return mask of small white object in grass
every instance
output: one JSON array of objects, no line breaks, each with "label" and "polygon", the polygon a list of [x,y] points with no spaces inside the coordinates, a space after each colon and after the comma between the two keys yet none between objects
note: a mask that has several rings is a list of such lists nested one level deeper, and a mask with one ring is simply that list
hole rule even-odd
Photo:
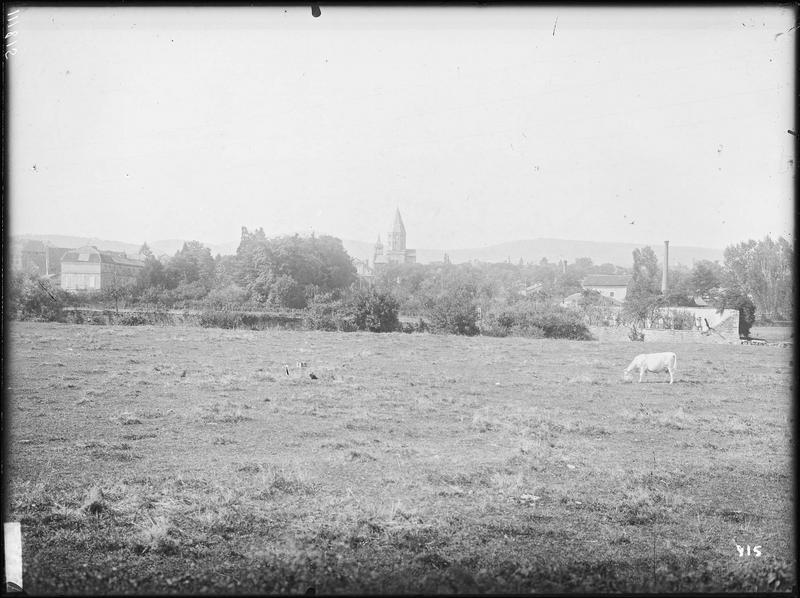
[{"label": "small white object in grass", "polygon": [[5,522],[4,527],[5,565],[6,579],[6,589],[22,589],[22,575],[21,528],[19,522]]},{"label": "small white object in grass", "polygon": [[571,464],[566,464],[567,468],[571,469],[575,469],[575,466]]}]

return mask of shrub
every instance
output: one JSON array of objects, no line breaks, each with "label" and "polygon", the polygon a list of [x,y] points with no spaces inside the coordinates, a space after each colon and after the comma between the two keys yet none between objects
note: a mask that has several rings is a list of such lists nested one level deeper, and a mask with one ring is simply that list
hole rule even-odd
[{"label": "shrub", "polygon": [[217,308],[227,305],[234,304],[243,304],[248,300],[250,295],[248,291],[235,284],[231,284],[225,287],[212,289],[205,298],[206,303],[210,306]]},{"label": "shrub", "polygon": [[333,331],[354,331],[357,329],[353,318],[347,313],[342,301],[330,294],[324,293],[313,297],[304,314],[303,321],[303,327],[310,330]]},{"label": "shrub", "polygon": [[151,318],[149,318],[147,314],[143,312],[127,312],[119,315],[115,322],[121,325],[134,326],[150,324],[152,323]]},{"label": "shrub", "polygon": [[494,336],[522,336],[536,338],[560,338],[576,340],[591,340],[591,334],[578,313],[560,306],[550,306],[524,302],[520,302],[496,314],[490,314],[481,328],[483,334]]},{"label": "shrub", "polygon": [[434,332],[472,336],[480,332],[477,324],[478,316],[477,306],[471,294],[463,288],[450,295],[442,296],[436,300],[430,312],[431,327]]},{"label": "shrub", "polygon": [[303,286],[296,281],[290,275],[281,275],[274,281],[270,287],[268,300],[272,305],[297,309],[301,309],[307,307],[307,300]]},{"label": "shrub", "polygon": [[53,285],[47,280],[32,274],[16,273],[12,277],[7,300],[7,308],[12,317],[22,320],[49,321],[64,321],[63,308],[71,304],[71,299],[68,293],[60,288]]},{"label": "shrub", "polygon": [[398,317],[399,307],[398,301],[388,293],[379,292],[371,288],[355,292],[346,305],[346,311],[350,314],[355,325],[358,330],[365,330],[373,332],[392,332],[401,329]]},{"label": "shrub", "polygon": [[644,333],[639,331],[633,323],[629,336],[630,340],[636,342],[640,342],[644,341]]},{"label": "shrub", "polygon": [[194,281],[187,283],[183,282],[171,291],[176,301],[197,300],[203,299],[209,293],[208,288],[199,281]]},{"label": "shrub", "polygon": [[224,311],[212,311],[208,310],[201,313],[199,321],[200,326],[210,328],[218,328],[233,329],[243,327],[242,314],[234,312]]},{"label": "shrub", "polygon": [[506,337],[510,335],[510,327],[502,325],[495,317],[489,317],[481,323],[480,330],[481,334],[485,336],[496,337]]},{"label": "shrub", "polygon": [[419,333],[428,332],[429,328],[425,321],[420,317],[417,322],[405,322],[401,323],[400,330],[405,333]]},{"label": "shrub", "polygon": [[685,310],[680,310],[678,311],[671,312],[671,325],[674,330],[693,330],[695,326],[695,317],[692,313]]}]

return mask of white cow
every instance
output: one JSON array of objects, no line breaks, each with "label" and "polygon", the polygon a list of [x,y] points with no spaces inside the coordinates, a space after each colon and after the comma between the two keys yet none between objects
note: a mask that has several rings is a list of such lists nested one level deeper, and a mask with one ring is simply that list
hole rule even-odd
[{"label": "white cow", "polygon": [[631,372],[638,369],[639,373],[639,381],[641,383],[645,372],[652,372],[656,373],[665,371],[669,373],[670,381],[671,385],[673,382],[673,373],[676,368],[676,354],[673,352],[643,354],[637,355],[626,369],[622,375],[629,379]]}]

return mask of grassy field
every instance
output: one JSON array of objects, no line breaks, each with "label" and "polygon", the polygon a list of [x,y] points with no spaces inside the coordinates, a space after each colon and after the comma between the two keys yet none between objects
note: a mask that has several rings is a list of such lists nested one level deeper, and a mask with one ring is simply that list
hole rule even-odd
[{"label": "grassy field", "polygon": [[[774,346],[681,345],[365,333],[261,332],[171,327],[113,327],[13,322],[6,354],[8,437],[7,519],[23,522],[24,589],[30,593],[250,593],[275,592],[358,593],[789,590],[796,582],[792,522],[791,349]],[[676,381],[650,373],[643,384],[624,382],[620,374],[635,354],[646,350],[678,352]],[[737,546],[760,546],[761,556],[739,556]],[[301,375],[294,365],[300,360],[309,364]]]}]

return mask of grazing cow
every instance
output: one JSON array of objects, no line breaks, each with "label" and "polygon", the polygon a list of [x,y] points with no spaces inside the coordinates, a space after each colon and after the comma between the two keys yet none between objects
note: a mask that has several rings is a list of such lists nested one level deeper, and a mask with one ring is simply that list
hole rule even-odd
[{"label": "grazing cow", "polygon": [[673,352],[643,354],[637,355],[626,369],[623,374],[627,379],[633,370],[639,370],[639,381],[641,383],[645,372],[652,372],[656,373],[665,371],[669,373],[670,381],[671,385],[673,382],[673,372],[676,367],[676,354]]}]

